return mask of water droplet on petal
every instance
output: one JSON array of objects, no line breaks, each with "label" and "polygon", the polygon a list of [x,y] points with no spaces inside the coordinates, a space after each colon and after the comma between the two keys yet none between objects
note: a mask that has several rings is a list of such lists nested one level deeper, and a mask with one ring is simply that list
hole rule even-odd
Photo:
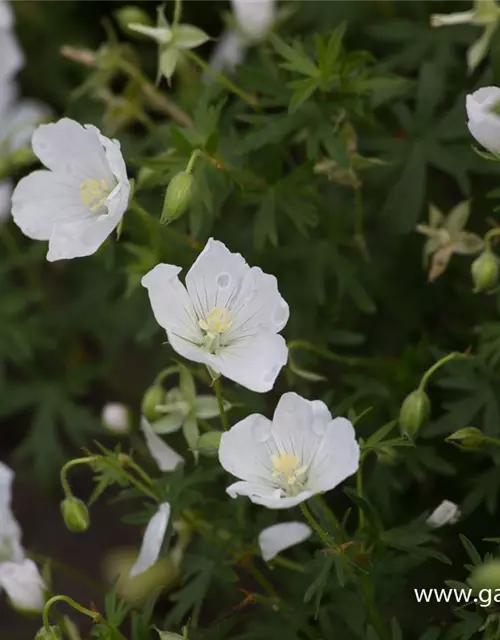
[{"label": "water droplet on petal", "polygon": [[272,436],[271,432],[270,425],[267,419],[263,418],[258,418],[252,426],[252,431],[254,439],[258,442],[265,442]]},{"label": "water droplet on petal", "polygon": [[227,273],[222,273],[217,276],[216,280],[217,284],[220,288],[225,289],[230,285],[231,279],[230,275]]}]

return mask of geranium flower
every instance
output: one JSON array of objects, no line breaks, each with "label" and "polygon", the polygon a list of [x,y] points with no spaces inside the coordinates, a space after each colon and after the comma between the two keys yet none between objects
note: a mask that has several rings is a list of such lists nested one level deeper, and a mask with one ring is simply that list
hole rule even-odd
[{"label": "geranium flower", "polygon": [[97,250],[119,223],[128,205],[130,186],[118,141],[105,138],[97,128],[91,125],[83,126],[72,120],[64,118],[55,123],[38,127],[33,136],[32,143],[34,152],[48,169],[36,171],[21,180],[15,189],[12,199],[12,214],[15,222],[29,238],[49,241],[48,261],[92,255]]},{"label": "geranium flower", "polygon": [[468,119],[467,125],[471,134],[481,145],[494,154],[500,154],[500,88],[495,86],[487,86],[479,89],[471,94],[467,95],[466,102],[466,107]]},{"label": "geranium flower", "polygon": [[11,504],[12,484],[14,475],[11,469],[0,462],[0,589],[5,590],[7,596],[14,607],[23,611],[41,611],[45,603],[45,586],[37,567],[33,561],[26,558],[21,542],[21,530],[11,511]]},{"label": "geranium flower", "polygon": [[274,509],[292,507],[319,493],[328,491],[356,472],[359,465],[359,449],[352,424],[345,418],[333,419],[326,405],[320,401],[309,401],[292,392],[283,394],[276,408],[272,422],[262,415],[254,414],[244,419],[222,435],[219,450],[219,461],[226,471],[241,479],[227,488],[228,494],[234,498],[239,495],[248,496],[252,502]]},{"label": "geranium flower", "polygon": [[287,522],[270,526],[262,530],[259,535],[258,542],[262,557],[267,563],[280,553],[280,552],[304,541],[311,535],[312,531],[308,525],[300,522]]},{"label": "geranium flower", "polygon": [[250,268],[240,254],[231,253],[223,243],[210,239],[187,274],[185,287],[179,280],[180,267],[160,263],[142,278],[142,283],[148,290],[151,304],[157,322],[166,330],[169,342],[176,352],[193,361],[205,364],[214,371],[254,391],[265,392],[271,389],[281,368],[287,361],[288,351],[285,341],[278,333],[285,326],[289,316],[288,306],[279,293],[275,277],[264,273],[257,267]]}]

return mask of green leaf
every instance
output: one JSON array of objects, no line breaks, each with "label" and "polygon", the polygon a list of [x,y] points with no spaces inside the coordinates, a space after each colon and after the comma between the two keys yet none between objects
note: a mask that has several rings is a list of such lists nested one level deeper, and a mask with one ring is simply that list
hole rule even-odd
[{"label": "green leaf", "polygon": [[287,44],[276,35],[271,32],[270,40],[275,49],[287,62],[281,65],[283,68],[303,74],[312,78],[318,78],[320,75],[320,70],[305,53],[299,42],[295,41],[291,47]]},{"label": "green leaf", "polygon": [[210,37],[201,29],[192,25],[186,24],[178,24],[173,31],[173,45],[179,49],[191,49],[200,46],[210,40]]}]

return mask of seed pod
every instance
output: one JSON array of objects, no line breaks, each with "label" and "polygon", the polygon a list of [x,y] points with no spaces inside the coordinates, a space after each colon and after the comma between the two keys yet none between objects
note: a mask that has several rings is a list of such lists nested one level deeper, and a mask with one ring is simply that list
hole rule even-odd
[{"label": "seed pod", "polygon": [[497,258],[490,250],[486,250],[471,264],[471,272],[474,285],[474,292],[481,292],[486,291],[494,287],[498,281],[499,267]]},{"label": "seed pod", "polygon": [[412,440],[422,425],[427,419],[430,413],[431,408],[430,401],[426,393],[420,389],[416,389],[409,394],[402,403],[400,411],[399,420],[400,428],[402,433]]},{"label": "seed pod", "polygon": [[474,427],[466,427],[455,432],[446,438],[446,441],[451,443],[466,451],[477,451],[483,448],[487,441],[487,437],[478,429]]},{"label": "seed pod", "polygon": [[213,457],[217,456],[221,439],[222,433],[218,431],[213,431],[202,434],[198,439],[196,449],[199,453],[208,457]]},{"label": "seed pod", "polygon": [[146,392],[143,398],[141,407],[144,417],[149,421],[154,421],[161,417],[162,414],[157,411],[157,406],[165,403],[165,398],[166,394],[165,391],[161,385],[152,385]]},{"label": "seed pod", "polygon": [[88,510],[84,502],[74,497],[67,497],[61,504],[61,511],[66,527],[73,532],[84,532],[89,528],[90,520]]},{"label": "seed pod", "polygon": [[500,588],[500,559],[493,559],[483,564],[478,566],[473,569],[468,579],[469,584],[475,589],[488,589],[495,590]]},{"label": "seed pod", "polygon": [[55,626],[51,626],[48,628],[42,627],[37,633],[34,640],[62,640],[63,638],[62,633],[59,627]]},{"label": "seed pod", "polygon": [[161,219],[161,223],[168,223],[180,217],[186,210],[192,198],[195,182],[192,174],[184,171],[177,174],[170,182],[166,191],[163,209]]}]

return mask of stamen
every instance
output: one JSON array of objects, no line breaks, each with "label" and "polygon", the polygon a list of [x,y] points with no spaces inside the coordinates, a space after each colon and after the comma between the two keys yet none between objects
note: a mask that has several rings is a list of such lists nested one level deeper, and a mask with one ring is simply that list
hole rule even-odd
[{"label": "stamen", "polygon": [[97,212],[104,204],[111,191],[105,180],[86,179],[82,184],[80,190],[80,197],[83,203],[90,208],[93,213]]},{"label": "stamen", "polygon": [[291,455],[285,452],[282,452],[278,455],[272,455],[271,460],[274,470],[272,475],[275,477],[282,477],[288,485],[294,485],[299,481],[299,477],[303,475],[307,472],[307,466],[305,465],[300,466],[300,459],[298,455]]}]

